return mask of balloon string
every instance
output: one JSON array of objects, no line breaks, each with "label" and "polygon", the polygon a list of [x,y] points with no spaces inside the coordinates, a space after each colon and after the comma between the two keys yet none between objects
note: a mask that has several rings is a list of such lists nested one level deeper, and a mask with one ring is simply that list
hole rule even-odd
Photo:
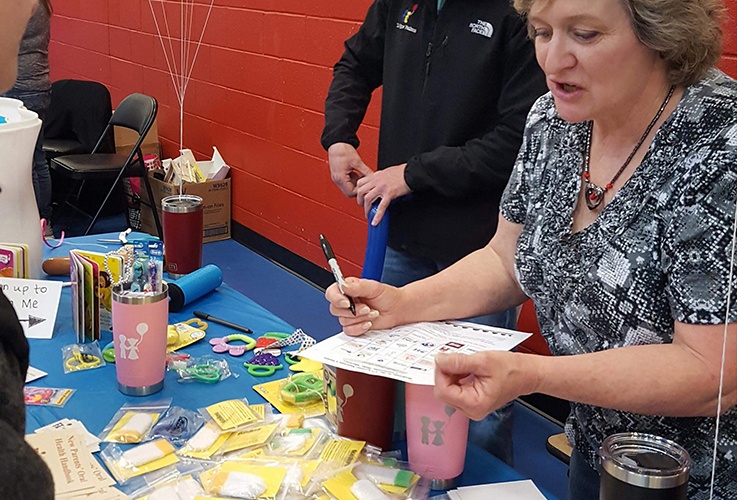
[{"label": "balloon string", "polygon": [[729,321],[730,319],[731,295],[734,273],[735,255],[737,244],[737,202],[735,205],[735,219],[733,223],[733,232],[729,275],[727,286],[727,297],[722,350],[716,417],[711,479],[710,488],[710,500],[714,499],[715,480],[719,433],[722,410],[722,399],[724,387],[724,375],[725,371]]},{"label": "balloon string", "polygon": [[161,16],[162,20],[161,26],[153,2],[157,0],[148,0],[158,37],[160,41],[169,73],[179,105],[179,149],[183,149],[184,106],[186,93],[212,11],[214,0],[210,0],[207,13],[198,39],[194,51],[194,55],[190,58],[191,53],[192,36],[194,32],[194,16],[195,4],[194,0],[180,0],[180,7],[179,65],[177,59],[165,7],[164,0],[158,0],[161,5]]}]

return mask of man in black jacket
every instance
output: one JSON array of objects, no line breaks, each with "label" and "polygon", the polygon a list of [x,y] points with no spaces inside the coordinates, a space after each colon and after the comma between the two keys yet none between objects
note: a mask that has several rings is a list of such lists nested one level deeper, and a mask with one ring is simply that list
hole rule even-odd
[{"label": "man in black jacket", "polygon": [[[505,0],[374,0],[359,31],[345,42],[345,53],[336,65],[325,107],[325,123],[321,143],[328,152],[332,179],[345,195],[356,198],[367,214],[374,201],[381,200],[373,224],[377,224],[390,204],[389,245],[381,281],[400,286],[436,273],[487,243],[496,231],[499,201],[519,150],[526,116],[533,102],[546,91],[544,76],[537,65],[525,22]],[[381,85],[383,94],[377,172],[373,172],[359,157],[357,133],[373,91]],[[471,425],[471,439],[511,464],[511,406],[481,426]],[[473,319],[482,323],[513,328],[516,322],[515,310]],[[503,420],[500,431],[492,430],[499,418]]]}]

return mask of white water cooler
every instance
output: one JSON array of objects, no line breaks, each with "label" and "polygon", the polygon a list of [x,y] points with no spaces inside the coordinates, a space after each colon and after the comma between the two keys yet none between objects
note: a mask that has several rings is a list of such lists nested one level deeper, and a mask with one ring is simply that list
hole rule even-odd
[{"label": "white water cooler", "polygon": [[0,141],[0,243],[26,244],[29,252],[29,273],[28,278],[39,279],[41,275],[42,247],[42,236],[39,213],[37,207],[32,178],[33,158],[35,146],[42,123],[37,114],[24,108],[21,101],[8,98],[0,98]]}]

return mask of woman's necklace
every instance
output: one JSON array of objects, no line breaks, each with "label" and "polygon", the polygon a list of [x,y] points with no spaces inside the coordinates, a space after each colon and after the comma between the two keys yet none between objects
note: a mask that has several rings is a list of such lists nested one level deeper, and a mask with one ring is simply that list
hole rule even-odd
[{"label": "woman's necklace", "polygon": [[603,188],[590,181],[590,158],[591,140],[593,128],[593,120],[589,125],[586,138],[586,148],[585,152],[583,177],[585,185],[585,199],[587,206],[590,210],[594,210],[602,203],[605,193],[612,188],[614,183],[619,177],[630,162],[647,137],[667,106],[675,90],[675,86],[671,86],[669,91],[665,99],[659,109],[641,137],[625,161],[608,184]]}]

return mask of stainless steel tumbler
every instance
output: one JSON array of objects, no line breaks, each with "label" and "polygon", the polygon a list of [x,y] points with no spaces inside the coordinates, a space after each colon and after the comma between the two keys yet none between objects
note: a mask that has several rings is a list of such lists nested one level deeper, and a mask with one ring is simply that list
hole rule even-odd
[{"label": "stainless steel tumbler", "polygon": [[687,451],[675,442],[656,436],[640,433],[621,433],[609,436],[604,440],[600,449],[601,467],[600,500],[686,500],[690,461]]}]

